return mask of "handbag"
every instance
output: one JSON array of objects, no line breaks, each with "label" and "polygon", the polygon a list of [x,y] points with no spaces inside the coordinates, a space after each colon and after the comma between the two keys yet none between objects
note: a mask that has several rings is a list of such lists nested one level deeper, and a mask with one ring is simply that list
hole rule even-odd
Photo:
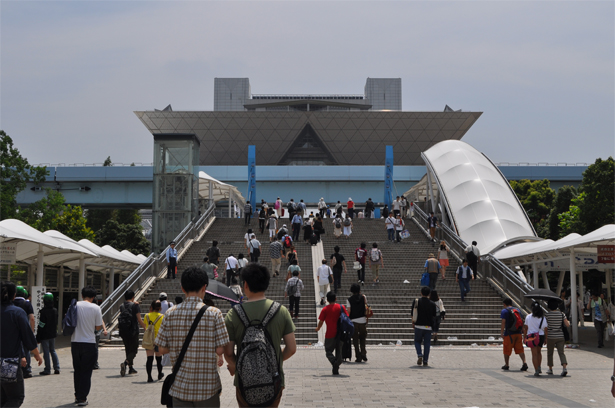
[{"label": "handbag", "polygon": [[0,381],[3,383],[9,383],[16,382],[18,370],[20,369],[20,358],[0,358]]},{"label": "handbag", "polygon": [[366,299],[365,295],[363,295],[365,302],[365,315],[366,319],[372,318],[374,314],[372,309],[367,302]]},{"label": "handbag", "polygon": [[168,394],[174,382],[177,373],[180,367],[196,329],[205,311],[207,310],[208,306],[204,305],[199,311],[184,342],[180,353],[176,361],[171,374],[166,377],[162,387],[161,396],[161,404],[170,407],[174,406],[172,397]]},{"label": "handbag", "polygon": [[566,342],[570,341],[570,334],[567,327],[566,327],[564,322],[565,320],[565,315],[562,314],[562,320],[561,329],[563,333],[565,341]]},{"label": "handbag", "polygon": [[420,285],[423,286],[429,286],[430,279],[429,274],[430,273],[425,272],[426,273],[423,273],[421,278]]},{"label": "handbag", "polygon": [[358,270],[362,268],[360,267],[362,267],[360,262],[358,261],[354,261],[353,269]]},{"label": "handbag", "polygon": [[[531,348],[536,347],[538,346],[540,341],[540,337],[539,333],[530,333],[526,338],[526,346]],[[544,317],[543,317],[539,326],[539,330],[541,328],[544,321]]]}]

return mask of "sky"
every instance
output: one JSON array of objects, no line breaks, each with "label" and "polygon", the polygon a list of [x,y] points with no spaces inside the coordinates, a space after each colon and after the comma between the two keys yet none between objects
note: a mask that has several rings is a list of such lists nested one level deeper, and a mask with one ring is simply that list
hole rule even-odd
[{"label": "sky", "polygon": [[403,111],[442,111],[447,104],[454,109],[485,112],[462,139],[499,163],[590,163],[615,154],[615,1],[490,1],[306,2],[110,1],[0,1],[0,127],[12,137],[17,148],[33,164],[102,163],[109,155],[114,163],[151,163],[153,159],[153,138],[132,111],[161,109],[171,103],[174,110],[213,110],[214,77],[249,77],[253,94],[362,94],[367,77],[401,77]]}]

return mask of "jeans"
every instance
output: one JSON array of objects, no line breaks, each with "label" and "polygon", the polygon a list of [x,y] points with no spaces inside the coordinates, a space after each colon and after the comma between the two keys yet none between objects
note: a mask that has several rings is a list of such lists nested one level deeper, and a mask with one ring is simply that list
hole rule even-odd
[{"label": "jeans", "polygon": [[463,300],[465,299],[465,295],[471,291],[470,286],[470,279],[466,279],[460,278],[459,281],[460,291],[461,295],[461,299]]},{"label": "jeans", "polygon": [[354,208],[349,208],[348,210],[348,214],[349,218],[353,219],[354,215]]},{"label": "jeans", "polygon": [[358,281],[359,280],[364,283],[365,277],[365,263],[361,264],[361,268],[357,270]]},{"label": "jeans", "polygon": [[262,235],[264,233],[265,225],[265,219],[260,219],[259,217],[259,228]]},{"label": "jeans", "polygon": [[74,387],[76,399],[81,401],[86,400],[91,388],[91,380],[93,368],[98,358],[98,352],[95,343],[83,343],[71,342],[71,352],[73,360],[74,376]]},{"label": "jeans", "polygon": [[258,260],[259,256],[255,255],[252,251],[250,254],[251,262],[258,263]]},{"label": "jeans", "polygon": [[250,225],[251,223],[251,213],[246,213],[244,219],[244,225]]},{"label": "jeans", "polygon": [[430,271],[429,276],[429,286],[431,290],[435,290],[436,289],[436,285],[438,278],[438,273],[431,273]]},{"label": "jeans", "polygon": [[301,228],[301,224],[297,223],[293,223],[292,226],[293,231],[292,236],[293,241],[298,241],[299,239]]},{"label": "jeans", "polygon": [[402,230],[396,230],[395,233],[396,240],[397,242],[401,242],[401,234]]},{"label": "jeans", "polygon": [[355,330],[352,337],[353,343],[355,350],[355,356],[357,360],[366,359],[366,350],[365,343],[367,335],[367,323],[358,323],[354,323]]},{"label": "jeans", "polygon": [[388,229],[387,230],[388,236],[388,240],[390,241],[394,241],[395,237],[395,230],[392,228]]},{"label": "jeans", "polygon": [[335,338],[326,338],[324,345],[327,359],[330,361],[331,365],[335,368],[340,366],[342,362],[342,343],[339,339]]},{"label": "jeans", "polygon": [[126,361],[129,367],[133,367],[134,362],[134,358],[135,358],[138,352],[139,342],[139,335],[137,331],[137,335],[122,337],[123,342],[125,346]]},{"label": "jeans", "polygon": [[289,311],[292,317],[293,313],[293,309],[294,310],[294,314],[296,317],[299,313],[299,310],[300,296],[289,296]]},{"label": "jeans", "polygon": [[604,346],[604,333],[606,325],[606,323],[602,321],[594,320],[594,325],[597,332],[598,341],[598,345],[600,346]]},{"label": "jeans", "polygon": [[1,395],[0,399],[1,403],[1,407],[20,407],[25,399],[25,393],[23,373],[22,369],[18,369],[17,372],[16,382],[8,383],[1,383]]},{"label": "jeans", "polygon": [[167,279],[175,279],[177,264],[177,259],[173,257],[169,257],[169,263],[167,269]]},{"label": "jeans", "polygon": [[43,349],[44,355],[44,359],[45,365],[44,372],[49,373],[51,372],[50,355],[53,362],[53,366],[54,370],[60,371],[60,367],[59,360],[57,354],[55,350],[55,338],[51,338],[53,339],[42,340],[41,343]]},{"label": "jeans", "polygon": [[[427,364],[429,356],[432,331],[418,328],[414,328],[414,342],[418,358],[419,357],[423,357],[423,362]],[[424,353],[421,348],[421,347],[421,343],[424,343]]]},{"label": "jeans", "polygon": [[226,272],[226,285],[230,287],[231,281],[231,279],[234,274],[233,270],[229,269],[227,269]]},{"label": "jeans", "polygon": [[321,218],[324,218],[325,210],[326,209],[320,209],[319,212]]},{"label": "jeans", "polygon": [[337,288],[341,288],[341,279],[343,270],[339,269],[339,270],[334,268],[333,271],[334,284],[333,282],[334,289],[333,287],[334,292],[337,292]]},{"label": "jeans", "polygon": [[26,367],[20,367],[24,374],[27,373],[31,374],[32,373],[31,360],[31,355],[30,351],[25,349],[26,348],[22,346],[24,354],[26,361]]}]

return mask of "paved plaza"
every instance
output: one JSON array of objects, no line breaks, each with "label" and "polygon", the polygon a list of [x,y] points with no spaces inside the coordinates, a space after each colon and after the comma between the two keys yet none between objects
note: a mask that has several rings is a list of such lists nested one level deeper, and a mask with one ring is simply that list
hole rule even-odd
[{"label": "paved plaza", "polygon": [[[519,372],[520,359],[513,355],[511,359],[511,371],[505,372],[500,369],[503,363],[501,346],[476,347],[440,346],[432,348],[429,368],[416,367],[416,354],[413,347],[379,346],[368,347],[368,363],[346,363],[341,366],[339,376],[331,376],[331,367],[322,348],[300,347],[297,352],[285,365],[287,387],[280,406],[291,407],[507,407],[614,407],[614,400],[610,393],[613,364],[613,340],[603,350],[588,345],[578,349],[566,349],[569,366],[569,377],[543,375],[539,378],[533,377],[528,353],[529,372]],[[100,370],[94,371],[89,402],[91,407],[159,407],[161,382],[146,384],[145,353],[141,348],[136,360],[139,374],[120,378],[119,365],[124,358],[123,348],[106,347],[100,349]],[[35,377],[26,381],[25,407],[73,407],[72,364],[69,347],[60,346],[59,355],[63,372],[59,375],[39,376],[40,367],[34,369]],[[221,399],[223,407],[236,407],[235,392],[231,378],[224,366],[221,371],[223,390]],[[546,347],[543,351],[543,372],[546,372]],[[587,328],[580,331],[592,339],[591,330]],[[561,371],[555,352],[556,374]],[[170,373],[170,367],[165,367],[165,373]]]}]

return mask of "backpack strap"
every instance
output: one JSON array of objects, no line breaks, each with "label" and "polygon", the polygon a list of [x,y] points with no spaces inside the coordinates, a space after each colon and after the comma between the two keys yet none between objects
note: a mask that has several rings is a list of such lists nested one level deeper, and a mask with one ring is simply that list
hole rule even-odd
[{"label": "backpack strap", "polygon": [[279,310],[281,306],[281,304],[277,302],[274,301],[273,303],[264,317],[261,322],[264,328],[266,328],[267,324],[273,319]]},{"label": "backpack strap", "polygon": [[[155,326],[158,321],[162,318],[162,315],[159,315],[152,324]],[[149,319],[149,316],[147,316],[145,317]]]},{"label": "backpack strap", "polygon": [[180,353],[173,367],[172,373],[176,375],[180,368],[182,362],[186,353],[195,331],[203,315],[208,308],[205,304],[199,311],[196,316],[194,320],[186,338],[184,342]]}]

